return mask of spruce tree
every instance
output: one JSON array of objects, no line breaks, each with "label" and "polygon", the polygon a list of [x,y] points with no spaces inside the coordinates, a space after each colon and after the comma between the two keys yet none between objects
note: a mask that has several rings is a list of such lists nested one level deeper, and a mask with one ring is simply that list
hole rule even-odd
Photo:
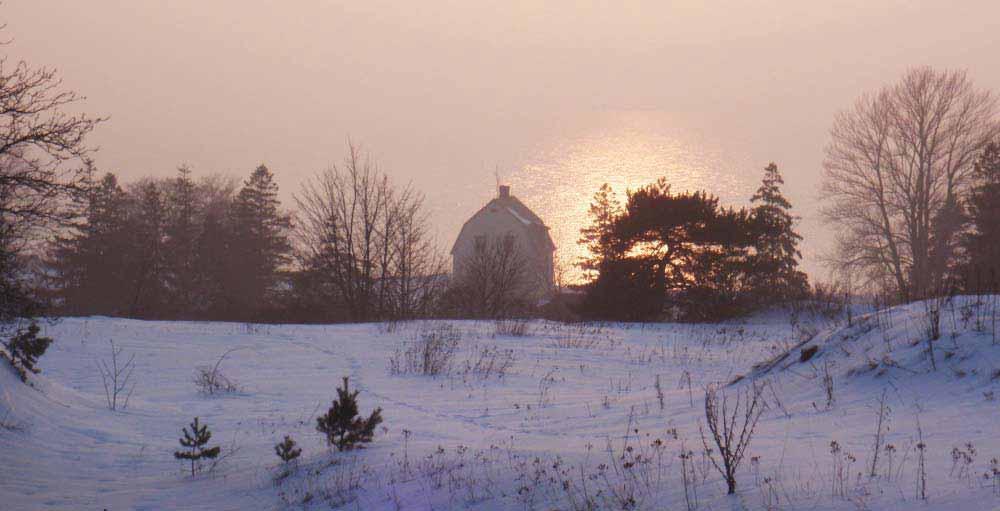
[{"label": "spruce tree", "polygon": [[301,449],[297,447],[296,443],[290,436],[286,435],[283,440],[283,441],[275,445],[275,451],[277,456],[286,464],[298,458],[301,454]]},{"label": "spruce tree", "polygon": [[973,178],[974,182],[967,205],[970,227],[962,242],[965,258],[964,280],[966,289],[972,292],[994,292],[1000,290],[1000,144],[994,142],[987,145],[974,166]]},{"label": "spruce tree", "polygon": [[89,191],[83,221],[72,234],[58,237],[50,264],[54,271],[55,286],[63,308],[68,312],[78,314],[120,314],[125,312],[130,287],[126,281],[125,267],[131,241],[128,232],[128,197],[114,174],[108,173]]},{"label": "spruce tree", "polygon": [[782,301],[802,296],[807,289],[807,276],[797,268],[801,255],[797,244],[803,239],[794,229],[795,217],[790,213],[792,206],[782,193],[780,187],[785,184],[776,164],[772,162],[765,169],[761,185],[751,199],[753,218],[755,255],[749,260],[749,269],[751,285],[760,297]]},{"label": "spruce tree", "polygon": [[376,408],[367,419],[358,416],[359,412],[357,398],[359,391],[350,392],[348,384],[348,377],[343,377],[343,387],[337,389],[338,399],[334,400],[331,407],[326,414],[317,418],[317,431],[325,435],[329,444],[336,446],[339,451],[349,450],[359,446],[358,444],[371,442],[373,438],[375,429],[382,421],[381,408]]},{"label": "spruce tree", "polygon": [[589,258],[581,260],[578,265],[584,272],[595,278],[602,264],[614,258],[615,251],[613,240],[615,220],[622,214],[622,208],[620,202],[608,183],[604,183],[594,195],[588,213],[591,219],[591,225],[581,229],[581,237],[577,243],[585,246],[590,254]]},{"label": "spruce tree", "polygon": [[164,233],[165,239],[164,275],[169,295],[168,301],[174,317],[190,317],[196,303],[195,288],[197,277],[196,261],[199,232],[199,225],[197,221],[198,207],[195,184],[191,178],[191,169],[185,166],[180,166],[177,177],[167,184]]},{"label": "spruce tree", "polygon": [[199,423],[199,418],[195,417],[193,422],[188,427],[182,429],[183,437],[179,439],[180,445],[188,450],[175,451],[174,455],[176,459],[183,460],[189,460],[191,464],[191,476],[195,475],[200,466],[200,459],[214,459],[220,454],[221,450],[220,446],[210,447],[206,447],[212,435],[207,426]]},{"label": "spruce tree", "polygon": [[136,188],[133,208],[128,224],[130,240],[126,265],[130,290],[129,316],[133,317],[150,318],[161,316],[163,312],[162,305],[165,293],[163,273],[165,251],[164,246],[164,230],[165,216],[162,192],[156,182],[146,181],[139,184]]},{"label": "spruce tree", "polygon": [[288,238],[288,232],[291,226],[290,217],[279,210],[278,187],[266,166],[262,165],[254,170],[235,199],[232,210],[233,239],[230,247],[235,258],[233,262],[238,273],[232,283],[237,292],[234,296],[244,314],[251,314],[260,310],[267,301],[267,294],[276,286],[279,268],[288,262],[291,248]]}]

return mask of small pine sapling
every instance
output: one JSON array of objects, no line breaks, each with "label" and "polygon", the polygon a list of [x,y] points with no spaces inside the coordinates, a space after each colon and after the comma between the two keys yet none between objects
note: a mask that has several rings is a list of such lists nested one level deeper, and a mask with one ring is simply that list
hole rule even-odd
[{"label": "small pine sapling", "polygon": [[338,399],[333,401],[332,405],[326,414],[317,418],[317,430],[325,435],[329,444],[336,446],[339,451],[349,450],[372,441],[375,429],[382,421],[381,408],[376,408],[368,418],[364,419],[358,416],[357,390],[350,392],[348,384],[348,377],[343,377],[343,388],[337,388]]},{"label": "small pine sapling", "polygon": [[290,436],[286,435],[283,441],[275,445],[275,451],[277,456],[286,464],[287,464],[296,459],[301,455],[301,449],[297,447],[296,443]]},{"label": "small pine sapling", "polygon": [[209,459],[215,459],[220,453],[221,449],[219,446],[211,447],[206,447],[212,436],[207,425],[199,424],[199,418],[195,417],[193,422],[189,425],[190,433],[187,428],[181,429],[184,437],[179,439],[181,446],[188,449],[185,451],[176,451],[174,454],[175,458],[181,460],[190,460],[191,466],[191,474],[193,477],[200,468],[200,460],[204,458]]},{"label": "small pine sapling", "polygon": [[38,336],[40,329],[36,323],[32,322],[26,330],[19,329],[14,336],[4,343],[7,353],[0,353],[3,358],[7,359],[22,381],[27,382],[28,371],[35,374],[41,372],[36,366],[38,359],[42,356],[53,341],[51,338]]}]

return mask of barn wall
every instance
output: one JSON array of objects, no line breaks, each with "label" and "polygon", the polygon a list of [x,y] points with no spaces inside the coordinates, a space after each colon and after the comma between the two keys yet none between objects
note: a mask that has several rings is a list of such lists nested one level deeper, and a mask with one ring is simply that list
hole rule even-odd
[{"label": "barn wall", "polygon": [[524,255],[540,278],[539,293],[546,294],[550,291],[553,275],[553,261],[551,252],[540,254],[536,253],[532,241],[529,237],[528,228],[503,207],[490,205],[482,211],[476,214],[464,227],[453,248],[453,274],[459,275],[462,264],[473,256],[475,252],[475,238],[481,235],[486,237],[488,243],[493,243],[495,239],[500,238],[509,233],[515,237],[519,246],[525,251]]}]

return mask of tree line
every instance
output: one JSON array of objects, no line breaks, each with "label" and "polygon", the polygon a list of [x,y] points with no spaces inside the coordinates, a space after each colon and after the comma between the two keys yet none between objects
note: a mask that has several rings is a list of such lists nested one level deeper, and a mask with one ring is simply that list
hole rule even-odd
[{"label": "tree line", "polygon": [[[272,172],[262,164],[241,181],[215,176],[197,178],[184,166],[173,178],[121,183],[113,173],[98,177],[87,137],[105,118],[73,113],[83,98],[63,89],[56,72],[0,57],[0,324],[5,328],[41,314],[104,314],[157,319],[211,319],[313,322],[396,320],[447,314],[482,317],[533,313],[518,297],[523,263],[501,243],[494,257],[484,257],[476,278],[448,286],[443,259],[432,236],[422,193],[392,182],[370,155],[350,144],[344,162],[316,174],[295,196],[296,215],[282,208]],[[830,266],[859,290],[910,301],[944,293],[1000,291],[1000,126],[995,95],[975,87],[963,72],[916,68],[895,83],[865,95],[835,118],[824,162],[824,218],[837,233],[837,248],[829,257]],[[708,192],[674,192],[665,179],[626,193],[624,205],[607,185],[597,192],[591,208],[592,223],[580,234],[591,255],[580,263],[587,278],[577,316],[592,319],[709,319],[747,312],[759,304],[798,300],[807,291],[790,204],[781,192],[782,176],[772,163],[747,208],[724,207]]]},{"label": "tree line", "polygon": [[427,315],[442,270],[428,228],[422,196],[410,187],[395,188],[370,157],[351,144],[344,165],[331,167],[310,180],[295,197],[300,213],[294,216],[282,209],[273,173],[261,164],[241,184],[216,176],[195,180],[189,167],[180,167],[174,179],[145,179],[122,187],[115,174],[107,174],[87,193],[82,221],[56,240],[48,260],[48,293],[58,314],[102,314],[150,319],[193,319],[321,322],[408,319]]}]

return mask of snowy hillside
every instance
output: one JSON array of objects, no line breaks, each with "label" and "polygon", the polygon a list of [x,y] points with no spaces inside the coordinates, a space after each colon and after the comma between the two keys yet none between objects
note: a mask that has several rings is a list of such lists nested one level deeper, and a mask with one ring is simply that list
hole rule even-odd
[{"label": "snowy hillside", "polygon": [[[464,509],[994,509],[1000,506],[1000,479],[989,471],[1000,450],[1000,345],[996,345],[996,299],[960,298],[940,305],[940,338],[934,342],[934,368],[927,352],[931,304],[918,304],[829,320],[774,313],[735,323],[583,326],[532,322],[526,336],[497,335],[493,322],[429,322],[398,325],[260,326],[225,323],[148,322],[102,318],[64,319],[44,329],[55,340],[30,388],[5,367],[0,372],[0,509]],[[737,495],[727,497],[725,483],[706,456],[698,428],[704,421],[704,386],[731,383],[720,391],[731,398],[756,386],[767,404],[738,475]],[[329,449],[315,427],[316,417],[328,408],[343,375],[359,390],[362,414],[381,406],[384,422],[366,449],[340,453]],[[181,431],[196,415],[210,427],[223,459],[193,478],[173,456]],[[110,359],[109,339],[135,359],[134,388],[126,409],[108,410],[98,363]],[[405,351],[429,336],[443,336],[457,343],[450,365],[437,377],[406,372]],[[199,392],[193,381],[197,365],[210,365],[232,348],[219,367],[238,390],[209,396]],[[303,458],[286,476],[273,447],[287,434],[303,447]],[[872,475],[877,420],[884,395],[883,433]],[[926,501],[919,498],[920,479],[926,480]]]}]

